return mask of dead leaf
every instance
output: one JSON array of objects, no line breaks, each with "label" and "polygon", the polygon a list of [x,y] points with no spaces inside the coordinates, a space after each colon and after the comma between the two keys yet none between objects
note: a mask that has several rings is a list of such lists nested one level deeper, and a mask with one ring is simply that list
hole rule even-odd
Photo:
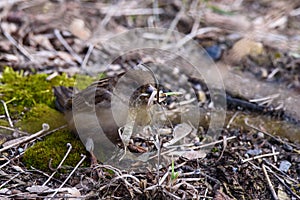
[{"label": "dead leaf", "polygon": [[18,28],[16,24],[13,23],[1,22],[1,29],[6,32],[10,34],[17,32]]},{"label": "dead leaf", "polygon": [[3,61],[13,63],[18,63],[19,61],[19,60],[18,56],[16,56],[12,54],[4,54],[0,56],[0,61]]},{"label": "dead leaf", "polygon": [[8,141],[2,144],[3,147],[9,146],[13,144],[19,143],[20,141],[24,140],[29,136],[25,136],[21,137],[14,139]]},{"label": "dead leaf", "polygon": [[30,187],[28,187],[25,189],[31,193],[39,193],[37,194],[42,193],[49,190],[49,187],[48,186],[34,185]]},{"label": "dead leaf", "polygon": [[77,199],[82,199],[80,197],[81,197],[81,193],[80,192],[77,188],[73,187],[71,188],[67,188],[68,193],[69,194],[65,196],[69,196],[73,198],[71,199],[76,199],[76,198],[73,197],[78,197]]},{"label": "dead leaf", "polygon": [[184,150],[182,151],[174,151],[169,153],[168,155],[171,156],[177,156],[181,157],[180,156],[185,158],[189,160],[198,159],[204,158],[206,155],[205,151],[201,150],[197,151]]},{"label": "dead leaf", "polygon": [[85,26],[85,22],[81,19],[74,19],[71,23],[69,27],[70,32],[74,35],[82,40],[87,40],[91,35],[91,31]]},{"label": "dead leaf", "polygon": [[44,35],[30,35],[30,41],[34,43],[34,44],[31,45],[35,46],[39,45],[47,50],[52,50],[50,51],[54,50],[54,48],[52,44],[50,43],[49,38]]},{"label": "dead leaf", "polygon": [[206,155],[207,155],[205,151],[201,150],[197,151],[185,151],[185,152],[182,156],[188,159],[189,160],[196,159],[200,159],[206,157]]},{"label": "dead leaf", "polygon": [[[7,188],[3,188],[1,189],[0,190],[0,194],[4,195],[8,195],[12,193],[13,192],[9,189]],[[1,198],[2,198],[2,197],[1,196]],[[7,197],[7,199],[8,199],[8,198]]]},{"label": "dead leaf", "polygon": [[74,59],[74,57],[68,53],[62,51],[58,51],[60,52],[57,52],[57,56],[63,60],[68,63],[73,63]]},{"label": "dead leaf", "polygon": [[174,144],[182,139],[192,132],[192,128],[189,124],[185,123],[181,123],[183,124],[179,124],[174,128],[173,135],[173,139],[163,144],[165,145],[162,146],[166,147],[171,145]]},{"label": "dead leaf", "polygon": [[283,200],[290,200],[291,199],[288,195],[284,190],[284,188],[280,185],[279,184],[278,192],[277,196],[278,194],[278,199]]},{"label": "dead leaf", "polygon": [[18,172],[24,172],[24,171],[21,167],[14,165],[11,167]]}]

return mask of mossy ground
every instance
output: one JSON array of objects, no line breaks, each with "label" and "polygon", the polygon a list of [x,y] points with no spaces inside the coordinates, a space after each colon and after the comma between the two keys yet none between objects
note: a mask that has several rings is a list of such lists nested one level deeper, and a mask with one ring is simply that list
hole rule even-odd
[{"label": "mossy ground", "polygon": [[15,126],[20,128],[23,131],[25,131],[29,133],[34,133],[41,130],[43,125],[41,124],[46,123],[50,126],[50,130],[52,130],[59,127],[64,125],[68,123],[66,121],[64,118],[63,114],[52,108],[44,104],[38,104],[33,107],[27,112],[25,114],[22,119],[15,124]]},{"label": "mossy ground", "polygon": [[[27,167],[34,166],[34,167],[44,171],[49,171],[49,164],[53,168],[57,167],[63,158],[68,149],[67,144],[68,143],[72,144],[72,149],[69,155],[62,166],[75,166],[79,162],[81,158],[81,154],[87,155],[85,148],[82,144],[80,140],[73,135],[68,129],[62,129],[48,136],[42,141],[38,142],[32,147],[28,149],[25,153],[23,157],[23,161],[25,162]],[[83,164],[87,165],[88,161]]]},{"label": "mossy ground", "polygon": [[[0,89],[1,99],[5,101],[8,107],[11,116],[14,122],[15,127],[20,129],[29,133],[34,133],[42,129],[42,124],[45,123],[49,124],[51,130],[52,130],[66,124],[63,114],[54,109],[54,97],[52,89],[55,86],[63,85],[64,86],[74,86],[75,82],[75,78],[69,78],[65,74],[57,76],[50,80],[47,80],[48,74],[36,74],[25,76],[23,72],[17,72],[7,66],[4,70],[0,79]],[[87,154],[85,149],[80,140],[75,137],[68,129],[63,129],[53,133],[34,145],[34,146],[26,150],[22,160],[26,165],[28,167],[32,166],[40,170],[49,171],[49,162],[52,158],[51,165],[55,169],[67,151],[67,143],[71,143],[73,148],[64,165],[75,166],[81,158],[80,154]],[[1,120],[0,125],[8,126],[7,120]],[[0,112],[4,114],[3,106],[0,108]],[[6,131],[0,128],[1,134]],[[90,78],[86,78],[90,82]]]},{"label": "mossy ground", "polygon": [[[54,100],[55,98],[51,89],[55,86],[63,85],[66,86],[74,86],[75,80],[74,78],[68,78],[66,74],[59,75],[47,81],[48,74],[37,74],[26,76],[25,77],[23,71],[17,72],[12,69],[13,68],[6,67],[2,74],[0,88],[1,99],[4,100],[9,107],[11,115],[15,119],[19,118],[21,113],[27,110],[38,104],[44,104],[54,109]],[[4,112],[3,107],[0,107],[1,114]]]}]

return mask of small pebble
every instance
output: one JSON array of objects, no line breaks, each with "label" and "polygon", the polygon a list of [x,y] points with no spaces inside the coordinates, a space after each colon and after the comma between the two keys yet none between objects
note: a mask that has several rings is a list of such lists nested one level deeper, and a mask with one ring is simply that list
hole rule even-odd
[{"label": "small pebble", "polygon": [[24,151],[24,149],[20,147],[19,146],[18,151],[19,153],[23,153]]},{"label": "small pebble", "polygon": [[264,133],[260,132],[257,133],[257,138],[264,138]]},{"label": "small pebble", "polygon": [[178,67],[174,67],[172,73],[173,74],[175,75],[179,74],[180,71]]},{"label": "small pebble", "polygon": [[200,174],[201,170],[199,169],[197,169],[193,172],[196,174]]},{"label": "small pebble", "polygon": [[112,71],[116,71],[122,68],[121,67],[119,64],[111,64],[110,66],[109,64],[109,69],[111,69]]},{"label": "small pebble", "polygon": [[293,151],[293,147],[287,144],[283,144],[282,148],[286,151],[289,152]]},{"label": "small pebble", "polygon": [[185,97],[186,101],[187,100],[191,99],[191,94],[186,94]]},{"label": "small pebble", "polygon": [[232,170],[235,174],[238,170],[238,168],[234,167],[232,167]]},{"label": "small pebble", "polygon": [[201,144],[201,142],[195,142],[194,145],[196,146],[200,146]]},{"label": "small pebble", "polygon": [[284,160],[280,163],[279,170],[284,172],[287,173],[287,172],[291,166],[292,164],[288,161]]},{"label": "small pebble", "polygon": [[253,149],[249,150],[245,153],[253,156],[254,156],[258,155],[262,153],[262,150],[260,149],[254,149],[252,150]]},{"label": "small pebble", "polygon": [[216,158],[220,157],[220,152],[213,152],[212,155],[214,157],[218,157]]}]

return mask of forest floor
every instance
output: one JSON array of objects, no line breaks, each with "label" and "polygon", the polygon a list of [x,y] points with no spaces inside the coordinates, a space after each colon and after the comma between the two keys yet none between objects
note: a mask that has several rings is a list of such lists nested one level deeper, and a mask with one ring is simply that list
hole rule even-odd
[{"label": "forest floor", "polygon": [[[26,151],[48,138],[42,135],[16,143],[19,136],[13,135],[19,127],[13,126],[34,107],[25,105],[17,117],[12,113],[12,120],[8,115],[8,111],[2,114],[3,119],[11,121],[9,136],[1,134],[1,138],[14,141],[10,149],[7,143],[2,143],[0,162],[0,197],[10,199],[56,199],[60,198],[81,199],[224,199],[300,199],[300,34],[300,2],[292,0],[230,0],[172,1],[164,0],[99,1],[76,0],[78,1],[15,0],[0,2],[0,55],[1,87],[8,83],[3,81],[4,72],[7,66],[22,72],[20,76],[34,76],[34,74],[45,74],[47,81],[64,74],[71,78],[76,74],[100,75],[113,76],[141,64],[154,64],[157,68],[150,67],[167,88],[184,94],[185,105],[192,101],[191,91],[195,93],[204,115],[196,124],[178,123],[174,98],[170,99],[163,115],[171,116],[170,124],[163,126],[160,130],[167,130],[168,135],[158,139],[139,135],[133,138],[129,150],[140,153],[161,146],[161,150],[157,154],[161,159],[156,165],[143,168],[136,162],[127,170],[109,163],[95,164],[91,167],[79,166],[63,166],[58,170],[58,165],[52,165],[49,157],[49,171],[26,165]],[[217,127],[220,134],[212,141],[205,141],[205,131],[210,130],[210,120],[214,119],[213,108],[217,107],[211,90],[216,82],[223,90],[227,103],[222,127]],[[202,83],[212,77],[203,73],[201,77],[196,75],[189,64],[212,67],[206,70],[212,70],[215,76],[210,81]],[[14,108],[17,101],[4,99],[9,111]],[[192,121],[194,117],[192,112],[187,120]],[[6,93],[0,90],[1,97],[5,98]],[[208,146],[212,147],[208,151],[203,149]],[[186,59],[178,59],[182,54]],[[157,51],[146,50],[151,47]],[[168,150],[175,148],[172,154]],[[148,27],[164,29],[155,30]],[[59,155],[61,160],[65,155]],[[55,171],[55,176],[49,177]]]}]

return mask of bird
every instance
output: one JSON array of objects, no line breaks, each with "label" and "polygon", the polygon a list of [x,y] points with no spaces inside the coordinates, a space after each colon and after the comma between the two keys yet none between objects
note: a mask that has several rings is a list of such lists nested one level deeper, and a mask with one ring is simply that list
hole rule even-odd
[{"label": "bird", "polygon": [[134,116],[134,126],[145,126],[151,120],[148,112],[149,104],[149,96],[155,89],[155,81],[151,73],[140,70],[131,70],[113,76],[101,79],[93,83],[85,89],[76,93],[74,88],[61,86],[54,87],[55,103],[56,108],[64,114],[70,129],[75,135],[79,135],[81,140],[91,154],[94,161],[98,159],[107,160],[111,158],[115,149],[122,141],[120,137],[120,127],[125,126],[130,116]]}]

